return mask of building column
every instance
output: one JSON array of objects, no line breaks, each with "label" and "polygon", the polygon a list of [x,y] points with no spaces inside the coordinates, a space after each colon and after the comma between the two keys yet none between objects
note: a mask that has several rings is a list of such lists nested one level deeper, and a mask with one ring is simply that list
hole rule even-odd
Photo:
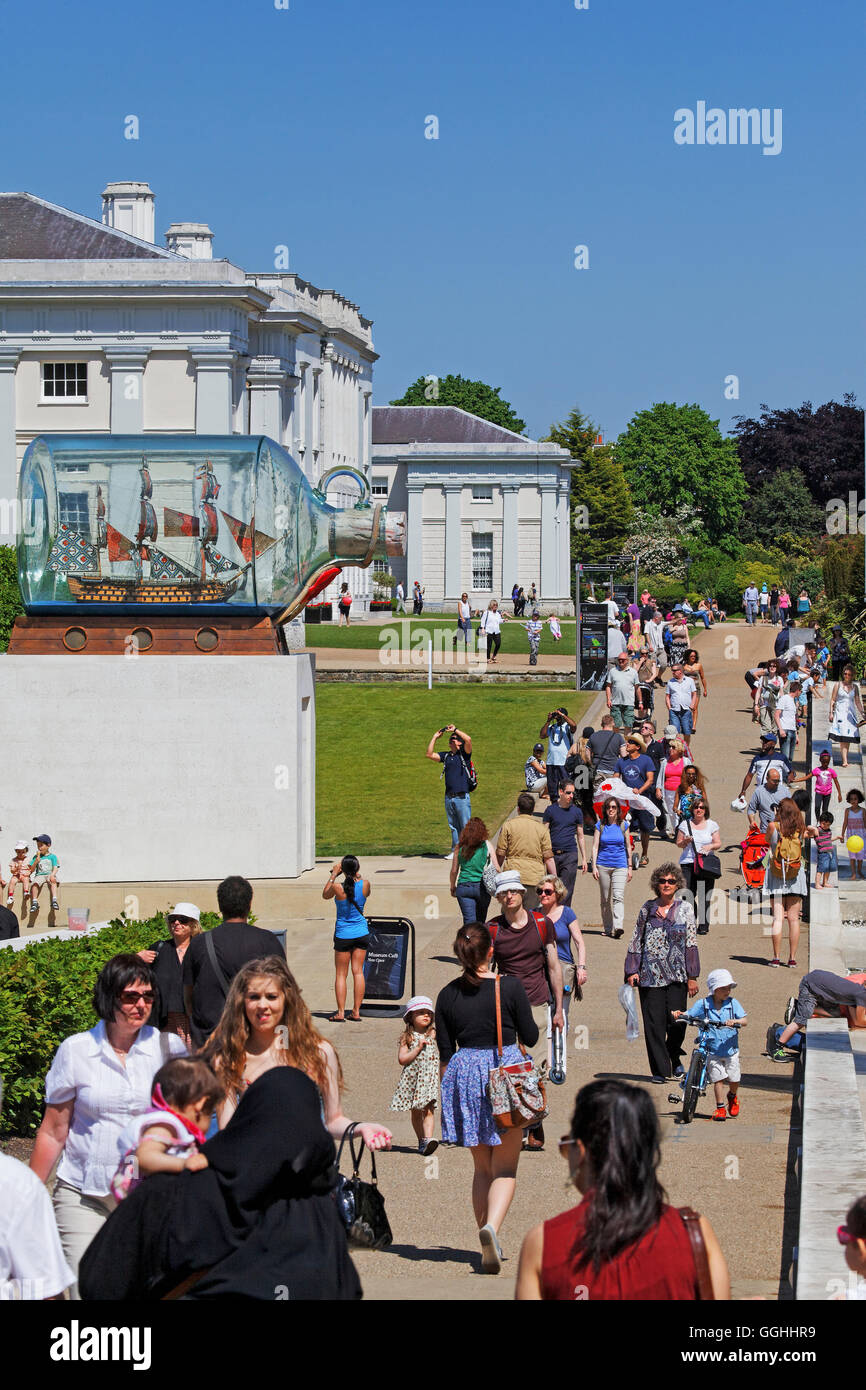
[{"label": "building column", "polygon": [[[520,583],[520,577],[518,573],[518,497],[520,484],[516,482],[505,482],[500,485],[503,496],[502,554],[502,572],[500,586],[500,593],[510,595],[514,582]],[[513,576],[509,578],[507,566],[513,568]]]},{"label": "building column", "polygon": [[310,439],[312,454],[312,461],[308,474],[316,484],[326,469],[323,440],[323,370],[321,366],[312,366],[311,419]]},{"label": "building column", "polygon": [[424,587],[423,558],[423,499],[424,485],[421,480],[407,480],[408,505],[406,569],[407,580],[406,584],[407,598],[411,599],[413,581],[417,578]]},{"label": "building column", "polygon": [[367,478],[370,479],[372,437],[372,415],[371,411],[372,391],[370,387],[364,386],[358,391],[359,401],[359,466]]},{"label": "building column", "polygon": [[567,476],[559,482],[557,501],[559,572],[559,586],[557,596],[564,598],[570,596],[571,588],[570,508],[570,478]]},{"label": "building column", "polygon": [[16,402],[15,375],[20,353],[18,348],[0,347],[0,544],[11,545],[16,544],[17,492],[17,477]]},{"label": "building column", "polygon": [[299,392],[300,382],[300,376],[287,371],[284,386],[284,437],[280,440],[285,446],[288,452],[297,459],[294,447],[295,423],[295,417],[300,398]]},{"label": "building column", "polygon": [[143,430],[143,372],[150,350],[131,346],[105,349],[105,357],[110,369],[110,429],[112,434],[140,434]]},{"label": "building column", "polygon": [[461,577],[461,521],[462,481],[445,481],[444,486],[446,501],[444,587],[444,598],[449,599],[459,598],[463,588]]},{"label": "building column", "polygon": [[204,350],[194,350],[191,355],[196,371],[195,433],[200,434],[215,434],[222,435],[231,433],[232,375],[236,354],[222,350]]},{"label": "building column", "polygon": [[556,482],[548,483],[540,483],[541,497],[540,564],[539,598],[544,600],[560,597],[558,590],[560,568],[559,553],[559,529],[556,524],[557,490]]},{"label": "building column", "polygon": [[282,442],[283,422],[283,403],[282,394],[287,375],[279,360],[259,357],[251,359],[246,378],[250,399],[250,435],[264,434],[278,442]]}]

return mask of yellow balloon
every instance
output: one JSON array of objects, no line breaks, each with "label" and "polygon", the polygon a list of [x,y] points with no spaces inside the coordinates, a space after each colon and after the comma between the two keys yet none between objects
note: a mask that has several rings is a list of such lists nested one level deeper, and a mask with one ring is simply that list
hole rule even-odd
[{"label": "yellow balloon", "polygon": [[857,835],[850,835],[846,842],[846,846],[850,853],[856,854],[862,851],[864,847],[864,839]]}]

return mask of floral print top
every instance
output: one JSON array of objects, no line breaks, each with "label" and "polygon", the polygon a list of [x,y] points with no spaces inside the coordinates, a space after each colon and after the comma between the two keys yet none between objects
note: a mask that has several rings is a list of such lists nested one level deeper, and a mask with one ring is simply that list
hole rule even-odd
[{"label": "floral print top", "polygon": [[689,979],[697,979],[700,973],[695,914],[691,902],[677,897],[666,917],[658,914],[659,899],[647,900],[640,910],[625,961],[625,979],[637,973],[640,987],[662,987],[675,982],[685,983]]}]

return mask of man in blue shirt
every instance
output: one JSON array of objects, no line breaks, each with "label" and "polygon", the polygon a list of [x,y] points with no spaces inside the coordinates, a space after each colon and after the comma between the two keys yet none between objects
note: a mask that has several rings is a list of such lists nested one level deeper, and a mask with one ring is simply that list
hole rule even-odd
[{"label": "man in blue shirt", "polygon": [[549,713],[546,723],[540,731],[540,738],[548,737],[547,782],[550,799],[553,804],[566,777],[565,764],[577,725],[564,708],[560,707]]},{"label": "man in blue shirt", "polygon": [[[626,736],[627,757],[618,759],[614,773],[633,790],[643,796],[649,796],[657,770],[652,760],[647,754],[644,739],[638,734],[632,733]],[[649,835],[654,825],[654,818],[651,812],[647,810],[636,809],[631,813],[633,826],[638,826],[640,830],[642,853],[640,865],[645,867],[648,862]]]},{"label": "man in blue shirt", "polygon": [[573,782],[567,780],[560,788],[557,802],[546,809],[542,820],[549,828],[556,872],[567,890],[565,905],[571,906],[578,866],[577,844],[579,844],[584,873],[588,872],[583,825],[583,813],[575,804],[575,787]]},{"label": "man in blue shirt", "polygon": [[[452,838],[452,852],[444,857],[451,860],[461,832],[471,817],[469,762],[471,757],[472,743],[470,736],[452,724],[436,731],[430,740],[426,752],[426,758],[444,765],[445,793],[445,811]],[[445,753],[434,751],[434,744],[446,732],[449,736],[449,751]]]}]

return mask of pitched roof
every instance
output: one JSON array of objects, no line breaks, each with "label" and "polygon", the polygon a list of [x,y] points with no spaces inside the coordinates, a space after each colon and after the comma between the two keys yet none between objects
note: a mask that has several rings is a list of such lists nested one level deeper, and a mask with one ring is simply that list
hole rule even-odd
[{"label": "pitched roof", "polygon": [[0,259],[21,260],[60,259],[68,260],[89,259],[105,260],[128,259],[180,259],[174,255],[157,246],[26,193],[0,193]]},{"label": "pitched roof", "polygon": [[499,443],[527,443],[527,438],[454,406],[389,406],[372,408],[372,440],[374,444],[432,443],[440,444]]}]

